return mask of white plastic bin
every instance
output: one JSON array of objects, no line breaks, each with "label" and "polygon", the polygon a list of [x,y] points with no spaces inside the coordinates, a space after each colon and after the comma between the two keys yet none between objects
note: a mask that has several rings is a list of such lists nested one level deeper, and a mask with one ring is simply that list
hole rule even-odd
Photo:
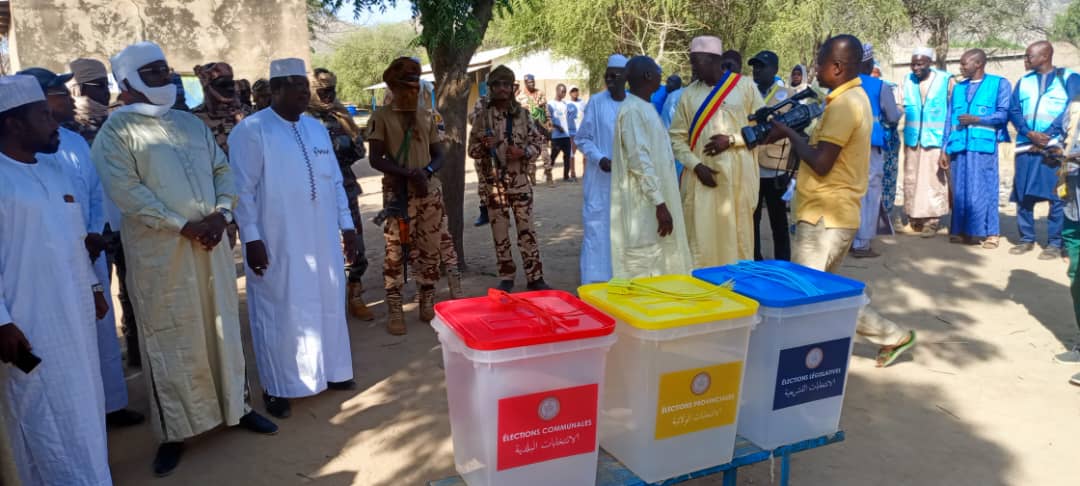
[{"label": "white plastic bin", "polygon": [[592,485],[596,478],[598,403],[607,352],[615,340],[613,320],[564,291],[543,291],[511,295],[493,290],[488,297],[442,302],[436,305],[436,318],[431,322],[442,344],[456,469],[469,486]]},{"label": "white plastic bin", "polygon": [[614,290],[607,284],[594,284],[579,288],[581,298],[616,319],[618,340],[609,355],[600,422],[601,445],[641,478],[650,483],[730,462],[734,451],[739,400],[749,333],[756,320],[757,303],[723,289],[702,298],[688,298],[718,289],[688,276],[664,276],[634,280],[638,284],[662,291],[669,295]]},{"label": "white plastic bin", "polygon": [[[761,262],[743,262],[737,265],[696,270],[693,276],[718,284],[733,280],[735,292],[757,300],[761,305],[759,312],[762,319],[751,335],[747,361],[743,399],[738,426],[738,433],[760,447],[770,449],[831,434],[839,430],[848,367],[858,315],[865,302],[864,283],[782,261]],[[790,280],[768,273],[778,268],[795,278]]]}]

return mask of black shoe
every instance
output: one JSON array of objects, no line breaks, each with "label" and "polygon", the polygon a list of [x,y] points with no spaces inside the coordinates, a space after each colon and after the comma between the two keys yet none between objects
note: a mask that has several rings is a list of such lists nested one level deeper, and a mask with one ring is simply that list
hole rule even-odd
[{"label": "black shoe", "polygon": [[552,290],[552,288],[545,282],[543,278],[541,278],[527,284],[527,289],[531,291],[535,291]]},{"label": "black shoe", "polygon": [[1013,255],[1022,255],[1034,250],[1035,246],[1033,242],[1022,242],[1010,248],[1009,253]]},{"label": "black shoe", "polygon": [[[285,419],[291,417],[291,406],[288,399],[279,397],[272,396],[264,392],[263,395],[263,399],[267,412],[273,416],[280,419]],[[242,420],[240,424],[244,424]]]},{"label": "black shoe", "polygon": [[140,424],[145,421],[145,417],[141,413],[126,409],[123,409],[106,414],[106,420],[107,424],[116,427],[128,427]]},{"label": "black shoe", "polygon": [[328,388],[332,390],[341,391],[347,391],[356,390],[357,386],[354,380],[346,380],[348,381],[336,382],[328,382]]},{"label": "black shoe", "polygon": [[179,464],[183,450],[183,442],[167,442],[160,445],[153,462],[153,471],[155,476],[160,478],[170,475]]},{"label": "black shoe", "polygon": [[1040,254],[1038,257],[1039,260],[1054,260],[1060,258],[1064,258],[1068,256],[1063,249],[1054,247],[1046,247]]},{"label": "black shoe", "polygon": [[240,419],[239,426],[255,433],[266,435],[276,435],[278,431],[278,426],[273,422],[254,411],[251,411]]},{"label": "black shoe", "polygon": [[512,291],[514,286],[514,280],[501,280],[497,287],[497,289],[508,293]]},{"label": "black shoe", "polygon": [[481,205],[480,209],[480,213],[477,219],[475,220],[474,225],[476,227],[480,227],[486,225],[490,222],[487,208]]}]

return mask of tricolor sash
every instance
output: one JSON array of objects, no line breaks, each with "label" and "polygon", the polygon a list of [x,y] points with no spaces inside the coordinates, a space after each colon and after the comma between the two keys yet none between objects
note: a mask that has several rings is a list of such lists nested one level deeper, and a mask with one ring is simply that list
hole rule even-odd
[{"label": "tricolor sash", "polygon": [[690,149],[694,150],[704,128],[715,114],[726,98],[737,84],[741,76],[729,70],[709,94],[697,111],[689,128],[689,139]]}]

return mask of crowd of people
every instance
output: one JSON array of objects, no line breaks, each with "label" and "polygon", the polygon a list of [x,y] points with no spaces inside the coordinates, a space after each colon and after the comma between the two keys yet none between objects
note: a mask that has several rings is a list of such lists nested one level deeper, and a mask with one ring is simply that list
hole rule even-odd
[{"label": "crowd of people", "polygon": [[[105,426],[134,426],[146,418],[129,408],[109,288],[116,269],[129,366],[143,368],[157,450],[153,473],[165,477],[179,466],[186,441],[225,424],[272,436],[278,425],[253,410],[245,369],[233,248],[239,241],[246,275],[249,320],[265,411],[279,420],[291,416],[290,399],[355,388],[347,316],[373,321],[361,280],[367,268],[354,163],[366,159],[382,176],[383,275],[387,333],[407,334],[402,288],[410,275],[418,287],[418,321],[434,319],[435,288],[445,272],[451,298],[464,297],[439,179],[446,136],[431,84],[422,81],[419,59],[398,57],[383,72],[389,96],[361,128],[337,98],[335,74],[293,58],[273,60],[266,79],[239,81],[224,61],[195,66],[204,101],[188,112],[181,85],[160,46],[142,41],[103,61],[73,59],[68,75],[34,67],[0,79],[0,363],[0,397],[4,404],[0,435],[22,484],[111,485]],[[847,34],[826,40],[815,59],[815,82],[801,64],[783,81],[778,54],[763,50],[748,60],[753,75],[742,77],[742,56],[711,35],[690,42],[691,81],[668,75],[650,57],[610,55],[603,78],[606,89],[583,103],[578,87],[558,85],[550,102],[534,79],[497,66],[486,76],[486,95],[470,112],[467,153],[475,162],[482,213],[476,224],[491,228],[500,291],[513,292],[517,283],[511,236],[517,241],[527,290],[548,290],[532,213],[538,167],[551,185],[555,161],[563,155],[563,181],[576,182],[575,151],[584,155],[580,279],[584,283],[670,274],[765,257],[760,217],[769,215],[774,257],[835,273],[845,257],[874,258],[873,239],[892,232],[899,151],[904,150],[904,213],[914,231],[933,238],[947,214],[951,242],[998,247],[998,144],[1008,140],[1007,123],[1017,130],[1014,191],[1021,240],[1009,251],[1018,255],[1034,250],[1034,204],[1050,202],[1049,237],[1040,259],[1070,258],[1069,277],[1080,323],[1080,198],[1080,75],[1054,66],[1052,45],[1042,41],[1027,48],[1027,73],[1015,85],[986,71],[986,53],[975,48],[962,55],[960,77],[934,68],[934,51],[915,49],[909,74],[899,86],[882,80],[870,46]],[[885,368],[916,343],[916,335],[866,306],[859,318],[858,332],[880,346],[876,365]],[[773,116],[762,140],[742,134],[751,116],[817,102],[821,117],[800,131]],[[1080,364],[1080,347],[1054,357],[1060,363]],[[121,93],[111,104],[109,70]]]}]

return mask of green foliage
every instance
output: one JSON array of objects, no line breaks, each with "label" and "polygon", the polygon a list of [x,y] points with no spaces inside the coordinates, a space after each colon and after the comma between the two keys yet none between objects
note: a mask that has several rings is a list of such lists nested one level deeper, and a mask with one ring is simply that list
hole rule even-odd
[{"label": "green foliage", "polygon": [[1080,0],[1072,0],[1065,11],[1057,15],[1053,22],[1052,37],[1056,40],[1061,40],[1069,42],[1075,46],[1080,46]]},{"label": "green foliage", "polygon": [[[430,49],[434,47],[475,48],[483,39],[487,24],[474,14],[479,10],[492,4],[496,10],[509,9],[511,0],[411,0],[414,16],[420,18],[423,30],[416,38],[416,43]],[[351,6],[354,15],[358,17],[365,12],[384,12],[386,8],[396,6],[399,0],[308,0],[320,4],[325,11],[336,12],[347,6]]]},{"label": "green foliage", "polygon": [[630,55],[649,55],[658,61],[666,72],[688,75],[688,44],[697,35],[716,35],[723,40],[726,48],[741,52],[745,60],[761,49],[777,51],[784,68],[812,61],[817,48],[830,34],[853,33],[863,40],[874,42],[882,52],[889,38],[909,25],[903,12],[896,0],[850,0],[843,2],[832,0],[596,0],[589,2],[574,0],[548,0],[541,2],[514,0],[514,15],[497,29],[505,30],[513,44],[533,50],[550,48],[555,54],[582,60],[590,70],[592,87],[599,88],[607,56],[614,52]]},{"label": "green foliage", "polygon": [[365,87],[380,83],[382,74],[391,61],[399,57],[408,56],[427,57],[423,49],[412,43],[417,34],[413,27],[407,22],[392,24],[383,24],[359,30],[346,36],[331,54],[319,56],[313,59],[314,67],[326,67],[338,76],[338,94],[341,99],[364,104],[370,100],[371,92],[363,90]]},{"label": "green foliage", "polygon": [[1031,20],[1028,13],[1030,4],[1030,0],[901,0],[914,28],[920,31],[930,33],[929,45],[937,51],[937,63],[941,68],[945,63],[949,45],[953,36],[979,41],[997,36],[1004,32],[1020,31],[1029,26]]}]

